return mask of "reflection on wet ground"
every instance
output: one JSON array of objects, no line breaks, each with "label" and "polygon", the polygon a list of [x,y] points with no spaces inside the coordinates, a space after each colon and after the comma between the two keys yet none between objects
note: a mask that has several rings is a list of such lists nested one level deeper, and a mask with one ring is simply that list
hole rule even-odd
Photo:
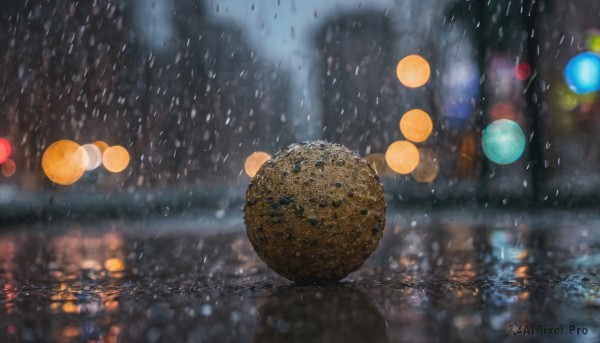
[{"label": "reflection on wet ground", "polygon": [[[554,341],[595,342],[599,340],[600,318],[600,284],[596,269],[600,262],[600,217],[547,214],[524,216],[507,213],[481,216],[449,212],[433,214],[417,213],[389,216],[385,236],[376,252],[361,269],[338,285],[296,286],[273,273],[254,255],[240,221],[225,221],[230,226],[221,233],[199,227],[194,230],[176,220],[160,222],[161,230],[143,230],[143,226],[114,222],[107,225],[62,224],[52,228],[37,227],[6,230],[0,233],[0,341],[19,342],[55,341],[60,342],[98,341],[109,342],[366,342],[473,341]],[[559,334],[526,333],[526,325],[565,328]],[[586,329],[586,334],[564,336],[571,326]]]}]

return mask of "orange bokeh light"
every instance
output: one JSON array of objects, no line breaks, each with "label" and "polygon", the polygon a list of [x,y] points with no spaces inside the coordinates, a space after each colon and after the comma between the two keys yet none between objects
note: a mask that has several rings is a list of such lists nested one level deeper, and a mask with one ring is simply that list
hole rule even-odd
[{"label": "orange bokeh light", "polygon": [[130,156],[127,150],[121,146],[118,145],[107,148],[104,152],[102,158],[102,162],[105,168],[109,171],[115,173],[121,172],[126,169],[129,164],[130,160]]},{"label": "orange bokeh light", "polygon": [[400,121],[400,129],[405,138],[411,141],[416,142],[422,142],[426,140],[432,132],[433,126],[432,120],[428,114],[422,110],[418,109],[412,109],[404,114]]},{"label": "orange bokeh light", "polygon": [[411,173],[411,175],[416,181],[425,183],[434,181],[437,176],[439,172],[440,168],[439,162],[437,156],[433,150],[428,148],[418,148],[419,154],[419,162],[417,166]]},{"label": "orange bokeh light", "polygon": [[105,150],[109,148],[109,145],[102,141],[98,140],[91,143],[96,146],[100,150],[101,154],[103,154]]},{"label": "orange bokeh light", "polygon": [[245,162],[245,171],[250,178],[254,177],[260,168],[265,162],[271,158],[271,155],[265,152],[259,151],[253,153],[249,155]]},{"label": "orange bokeh light", "polygon": [[419,162],[419,151],[413,143],[406,141],[396,141],[389,146],[386,152],[385,157],[387,163],[390,168],[397,173],[402,174],[408,174],[416,168]]},{"label": "orange bokeh light", "polygon": [[77,305],[72,302],[68,302],[64,303],[62,308],[63,312],[68,313],[79,313],[80,309],[79,305]]},{"label": "orange bokeh light", "polygon": [[88,163],[87,159],[87,155],[80,145],[75,142],[68,140],[59,140],[48,147],[44,153],[42,159],[42,169],[48,178],[55,183],[62,185],[69,185],[75,183],[85,173],[85,167]]},{"label": "orange bokeh light", "polygon": [[11,159],[7,159],[1,166],[0,168],[2,173],[5,177],[11,177],[16,171],[16,163]]},{"label": "orange bokeh light", "polygon": [[118,258],[109,258],[111,259],[107,259],[104,263],[104,268],[109,271],[112,272],[116,272],[123,271],[125,267],[125,266],[122,260]]},{"label": "orange bokeh light", "polygon": [[422,57],[418,55],[410,55],[405,57],[398,63],[396,71],[399,81],[408,88],[416,88],[424,85],[429,80],[431,72],[429,63]]}]

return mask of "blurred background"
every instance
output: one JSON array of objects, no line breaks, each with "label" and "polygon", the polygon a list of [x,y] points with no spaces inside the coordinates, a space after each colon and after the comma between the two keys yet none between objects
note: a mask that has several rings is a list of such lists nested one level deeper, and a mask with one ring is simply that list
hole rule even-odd
[{"label": "blurred background", "polygon": [[3,0],[0,7],[0,219],[15,220],[87,214],[111,215],[161,213],[198,208],[213,208],[218,217],[241,206],[247,184],[263,161],[290,143],[321,138],[346,145],[369,161],[382,180],[389,205],[426,209],[439,206],[542,207],[596,206],[600,192],[600,157],[598,92],[600,80],[600,3],[581,0],[437,0],[315,1],[177,0],[130,1],[122,0],[66,1]]},{"label": "blurred background", "polygon": [[[600,197],[600,1],[579,0],[1,0],[0,5],[0,342],[275,342],[347,342],[513,341],[512,325],[577,326],[587,333],[569,337],[572,342],[600,342],[600,218],[597,211]],[[241,212],[248,183],[263,163],[288,144],[318,139],[344,144],[368,161],[383,182],[388,207],[385,234],[377,250],[360,269],[338,284],[300,287],[275,274],[257,257],[245,232]],[[564,337],[543,334],[530,340],[562,342]]]}]

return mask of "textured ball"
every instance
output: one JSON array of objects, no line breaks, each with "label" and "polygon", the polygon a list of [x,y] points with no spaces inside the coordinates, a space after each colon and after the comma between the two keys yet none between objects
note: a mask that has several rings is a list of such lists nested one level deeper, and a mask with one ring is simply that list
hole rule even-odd
[{"label": "textured ball", "polygon": [[273,269],[286,278],[299,282],[336,281],[342,279],[361,265],[375,249],[382,236],[385,223],[385,208],[384,192],[378,177],[369,164],[341,145],[320,141],[307,143],[293,144],[282,150],[262,165],[248,187],[244,209],[244,219],[249,239],[258,255]]}]

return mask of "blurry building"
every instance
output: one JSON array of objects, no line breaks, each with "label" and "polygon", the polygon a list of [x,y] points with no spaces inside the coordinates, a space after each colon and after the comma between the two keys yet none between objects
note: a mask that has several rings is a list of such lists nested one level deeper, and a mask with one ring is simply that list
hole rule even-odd
[{"label": "blurry building", "polygon": [[131,1],[101,0],[90,2],[65,1],[27,2],[13,0],[0,3],[1,30],[0,37],[0,109],[2,113],[0,137],[8,136],[14,146],[13,157],[17,163],[19,183],[29,190],[52,185],[41,170],[42,153],[52,143],[61,139],[71,139],[83,145],[100,139],[111,145],[122,145],[130,152],[130,167],[119,175],[110,174],[102,169],[85,175],[74,189],[116,190],[143,187],[212,185],[215,180],[226,181],[240,174],[246,156],[257,149],[272,152],[292,139],[281,118],[285,115],[288,93],[286,73],[263,62],[257,53],[248,47],[239,28],[209,23],[201,1],[158,1],[151,6]]},{"label": "blurry building", "polygon": [[56,1],[34,2],[10,1],[2,2],[2,23],[0,73],[2,93],[0,104],[9,138],[13,145],[13,157],[16,161],[21,185],[26,189],[35,189],[51,183],[45,178],[41,169],[41,158],[44,150],[52,143],[61,139],[70,139],[82,144],[90,143],[95,140],[102,140],[112,145],[122,145],[131,150],[133,142],[131,133],[135,122],[133,115],[137,95],[133,87],[136,77],[136,70],[132,67],[135,54],[129,41],[128,22],[125,9],[121,1],[101,0],[94,2]]},{"label": "blurry building", "polygon": [[323,112],[323,135],[325,139],[345,145],[351,149],[356,150],[362,155],[372,152],[384,152],[388,145],[400,136],[398,125],[400,115],[394,107],[396,81],[395,76],[395,63],[391,48],[393,33],[389,18],[379,12],[360,11],[362,12],[337,16],[326,22],[319,30],[316,37],[316,57],[319,67]]},{"label": "blurry building", "polygon": [[205,5],[189,2],[176,2],[173,15],[174,36],[166,52],[152,56],[148,62],[148,89],[149,109],[148,114],[150,163],[151,169],[161,171],[157,174],[151,170],[147,174],[159,179],[157,185],[174,182],[178,185],[197,185],[201,182],[210,187],[214,181],[224,182],[234,179],[243,168],[245,158],[255,150],[273,151],[279,144],[278,137],[286,133],[285,123],[280,118],[285,112],[288,95],[286,79],[281,72],[265,64],[260,58],[244,41],[243,33],[235,26],[221,26],[207,21]]}]

